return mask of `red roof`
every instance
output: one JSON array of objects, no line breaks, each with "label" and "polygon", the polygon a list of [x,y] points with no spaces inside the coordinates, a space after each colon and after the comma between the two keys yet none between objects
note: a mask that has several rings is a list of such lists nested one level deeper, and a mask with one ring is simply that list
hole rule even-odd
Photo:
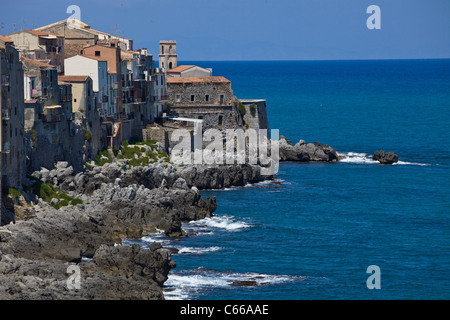
[{"label": "red roof", "polygon": [[168,70],[167,73],[181,73],[181,72],[189,69],[194,67],[194,65],[183,65],[179,66],[175,68]]},{"label": "red roof", "polygon": [[43,61],[39,60],[34,60],[26,57],[22,57],[20,60],[23,62],[29,63],[39,67],[52,68],[56,68],[56,66],[52,65],[49,64]]},{"label": "red roof", "polygon": [[0,40],[6,43],[13,43],[13,40],[10,39],[0,35]]},{"label": "red roof", "polygon": [[231,81],[221,76],[216,76],[218,77],[169,77],[166,79],[168,84],[169,83],[231,83]]},{"label": "red roof", "polygon": [[84,82],[87,80],[88,76],[82,75],[59,75],[58,78],[59,81],[70,82]]}]

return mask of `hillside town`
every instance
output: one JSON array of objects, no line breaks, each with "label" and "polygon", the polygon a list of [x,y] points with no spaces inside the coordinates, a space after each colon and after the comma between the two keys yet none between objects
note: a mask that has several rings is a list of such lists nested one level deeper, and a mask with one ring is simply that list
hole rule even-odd
[{"label": "hillside town", "polygon": [[84,22],[67,19],[31,30],[24,30],[0,36],[1,128],[1,187],[5,194],[11,187],[21,191],[23,180],[31,173],[42,168],[52,169],[58,161],[67,161],[77,173],[100,152],[107,150],[112,153],[113,148],[119,148],[124,141],[152,139],[162,143],[168,151],[171,146],[170,135],[173,130],[181,127],[192,128],[191,121],[202,121],[203,129],[214,128],[224,129],[229,128],[268,128],[265,100],[239,100],[234,96],[230,81],[222,76],[213,76],[213,70],[193,65],[178,65],[177,44],[174,40],[160,41],[157,62],[147,48],[135,49],[132,40],[96,30]]}]

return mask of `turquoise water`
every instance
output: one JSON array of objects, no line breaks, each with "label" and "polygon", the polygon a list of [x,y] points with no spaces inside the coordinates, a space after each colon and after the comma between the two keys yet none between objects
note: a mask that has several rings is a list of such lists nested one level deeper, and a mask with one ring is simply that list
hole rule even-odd
[{"label": "turquoise water", "polygon": [[[178,263],[166,285],[166,298],[172,299],[450,299],[450,169],[450,60],[409,60],[403,61],[242,62],[193,62],[204,67],[212,67],[214,75],[222,75],[232,81],[235,95],[240,98],[263,98],[267,100],[270,127],[276,129],[295,143],[301,139],[329,144],[346,157],[345,162],[331,164],[309,163],[282,163],[276,181],[227,190],[202,192],[203,196],[216,196],[218,205],[215,218],[185,225],[186,229],[203,233],[174,243],[159,239],[182,250],[172,258]],[[397,152],[401,162],[393,166],[381,166],[367,158],[379,149]],[[369,290],[366,285],[369,265],[378,265],[381,271],[381,290]],[[238,280],[255,281],[259,286],[239,287],[231,284]]]}]

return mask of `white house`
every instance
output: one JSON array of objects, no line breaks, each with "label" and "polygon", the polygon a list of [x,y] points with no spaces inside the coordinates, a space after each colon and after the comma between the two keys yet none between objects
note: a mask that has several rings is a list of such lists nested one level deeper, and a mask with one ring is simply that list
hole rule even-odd
[{"label": "white house", "polygon": [[96,103],[95,103],[100,110],[100,115],[105,116],[112,116],[118,111],[113,109],[110,102],[109,89],[109,81],[107,65],[107,61],[98,57],[92,56],[83,56],[77,55],[75,56],[64,60],[64,68],[66,76],[82,76],[80,75],[88,76],[92,79],[94,96],[96,96]]},{"label": "white house", "polygon": [[211,77],[212,75],[212,69],[208,69],[193,65],[182,65],[172,69],[171,69],[167,71],[167,76],[170,77]]}]

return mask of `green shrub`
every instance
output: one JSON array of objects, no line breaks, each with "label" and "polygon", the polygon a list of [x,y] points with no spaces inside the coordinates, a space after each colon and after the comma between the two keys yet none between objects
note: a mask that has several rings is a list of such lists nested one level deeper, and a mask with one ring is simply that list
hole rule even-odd
[{"label": "green shrub", "polygon": [[103,149],[105,150],[99,151],[94,160],[95,164],[98,166],[102,166],[107,163],[110,163],[111,161],[110,155],[108,150],[107,149]]},{"label": "green shrub", "polygon": [[8,191],[8,196],[12,198],[19,198],[21,195],[20,191],[14,188],[9,188]]},{"label": "green shrub", "polygon": [[56,209],[59,209],[70,204],[72,205],[81,204],[84,202],[81,199],[73,198],[66,194],[58,190],[52,185],[48,183],[44,183],[43,181],[37,179],[33,179],[35,181],[31,188],[32,188],[33,193],[40,197],[46,202],[50,203],[53,198],[59,199],[59,203],[52,206]]},{"label": "green shrub", "polygon": [[113,152],[114,156],[118,157],[116,156],[118,155],[120,150],[115,145],[113,148]]},{"label": "green shrub", "polygon": [[255,104],[251,104],[250,107],[250,112],[253,117],[256,115],[257,107]]},{"label": "green shrub", "polygon": [[238,109],[241,116],[242,117],[244,117],[246,113],[246,109],[244,105],[244,103],[243,105],[240,101],[239,104]]},{"label": "green shrub", "polygon": [[85,139],[86,140],[90,142],[92,139],[92,133],[88,130],[87,129],[84,135]]}]

